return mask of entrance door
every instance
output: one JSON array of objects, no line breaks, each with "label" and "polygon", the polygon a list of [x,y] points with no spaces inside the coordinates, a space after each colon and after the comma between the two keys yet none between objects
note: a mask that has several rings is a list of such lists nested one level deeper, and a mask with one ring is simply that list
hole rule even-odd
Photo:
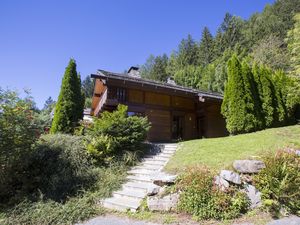
[{"label": "entrance door", "polygon": [[202,117],[197,117],[197,124],[198,138],[203,138],[205,135],[205,131],[204,127],[205,125],[204,120],[204,116],[200,116]]},{"label": "entrance door", "polygon": [[173,116],[172,125],[172,139],[176,140],[181,139],[182,139],[183,135],[183,125],[184,117],[182,116]]}]

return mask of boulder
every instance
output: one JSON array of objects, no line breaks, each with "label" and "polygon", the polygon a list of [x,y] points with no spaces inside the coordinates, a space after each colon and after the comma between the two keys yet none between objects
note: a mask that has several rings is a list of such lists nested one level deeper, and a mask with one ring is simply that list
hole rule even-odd
[{"label": "boulder", "polygon": [[147,189],[147,194],[148,196],[152,196],[158,194],[160,191],[161,187],[157,185],[153,184],[152,184],[148,186]]},{"label": "boulder", "polygon": [[177,175],[171,175],[163,172],[159,172],[159,173],[153,176],[151,180],[152,180],[154,184],[161,186],[169,185],[174,184],[176,179]]},{"label": "boulder", "polygon": [[237,184],[241,184],[241,178],[240,178],[239,174],[236,173],[232,171],[228,170],[221,170],[220,175],[220,177],[230,182]]},{"label": "boulder", "polygon": [[166,195],[166,196],[162,198],[156,197],[148,197],[147,200],[147,205],[150,211],[173,211],[176,209],[178,202],[179,198],[179,194],[177,193],[173,193],[175,194]]},{"label": "boulder", "polygon": [[264,162],[257,160],[235,160],[233,164],[234,169],[239,172],[242,173],[258,173],[261,169],[265,168],[265,166]]},{"label": "boulder", "polygon": [[226,180],[219,176],[215,176],[214,179],[214,184],[215,184],[223,191],[227,189],[228,187],[229,189],[229,184]]},{"label": "boulder", "polygon": [[245,186],[245,190],[244,190],[248,197],[251,203],[250,208],[252,209],[258,207],[260,207],[262,203],[261,202],[261,192],[258,191],[255,187],[255,186],[247,184]]}]

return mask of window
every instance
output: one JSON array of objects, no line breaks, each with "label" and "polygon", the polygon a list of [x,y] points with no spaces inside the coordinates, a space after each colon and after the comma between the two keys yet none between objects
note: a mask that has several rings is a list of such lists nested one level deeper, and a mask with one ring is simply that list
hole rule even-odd
[{"label": "window", "polygon": [[140,112],[134,112],[131,111],[127,112],[127,115],[130,116],[134,116],[143,117],[144,115],[144,113]]},{"label": "window", "polygon": [[126,101],[126,90],[123,88],[119,88],[118,86],[117,91],[117,99],[122,102]]}]

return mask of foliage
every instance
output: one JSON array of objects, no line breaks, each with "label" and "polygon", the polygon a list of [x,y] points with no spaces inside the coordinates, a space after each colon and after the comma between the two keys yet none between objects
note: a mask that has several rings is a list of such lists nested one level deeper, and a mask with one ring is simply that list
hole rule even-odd
[{"label": "foliage", "polygon": [[93,96],[94,86],[94,82],[91,78],[90,76],[86,76],[86,77],[82,82],[81,86],[84,94],[86,98],[91,98]]},{"label": "foliage", "polygon": [[38,224],[42,225],[51,224],[73,224],[103,213],[103,209],[95,204],[96,199],[91,196],[79,196],[81,197],[73,198],[69,199],[65,204],[57,202],[50,200],[34,202],[26,201],[22,202],[6,212],[5,217],[3,223],[8,225],[19,224]]},{"label": "foliage", "polygon": [[60,92],[56,106],[53,120],[51,129],[51,133],[56,133],[60,132],[65,133],[72,133],[77,125],[79,121],[83,116],[84,98],[84,94],[82,93],[80,76],[76,70],[76,63],[74,59],[70,59],[69,63],[67,67],[63,78]]},{"label": "foliage", "polygon": [[256,130],[259,125],[259,121],[255,115],[256,109],[254,108],[255,102],[254,97],[253,99],[252,80],[253,80],[251,72],[246,62],[244,62],[242,66],[236,55],[233,55],[231,59],[228,62],[228,81],[226,85],[223,103],[222,104],[222,113],[226,119],[226,125],[227,129],[231,134],[235,134],[248,132]]},{"label": "foliage", "polygon": [[24,160],[31,152],[31,146],[37,139],[39,135],[39,130],[34,117],[34,112],[32,109],[32,103],[27,98],[23,99],[19,98],[17,93],[9,90],[5,91],[0,88],[0,166],[0,187],[1,191],[0,196],[0,201],[4,201],[13,195],[18,182],[17,181],[23,177],[23,172],[22,170],[25,165]]},{"label": "foliage", "polygon": [[264,160],[266,167],[259,172],[259,174],[254,177],[254,181],[257,188],[262,192],[262,196],[263,200],[265,206],[271,210],[275,215],[279,215],[281,207],[284,207],[287,211],[291,213],[300,215],[300,191],[299,187],[300,185],[300,158],[295,153],[291,152],[282,151],[278,151],[275,155],[270,153],[265,155]]},{"label": "foliage", "polygon": [[285,70],[287,70],[289,62],[288,61],[287,49],[282,47],[283,45],[284,47],[284,41],[278,37],[271,35],[263,39],[252,47],[252,51],[251,56],[252,56],[254,61],[258,62],[259,64],[263,64],[269,66],[271,69],[276,70],[280,69]]},{"label": "foliage", "polygon": [[[287,73],[290,66],[289,58],[287,52],[287,46],[284,41],[288,31],[289,31],[287,42],[291,53],[293,51],[291,58],[296,60],[293,66],[297,66],[296,62],[298,52],[295,47],[297,46],[296,41],[299,36],[296,29],[297,25],[294,26],[293,16],[300,11],[300,2],[297,0],[277,0],[271,5],[266,5],[262,13],[254,13],[248,20],[244,20],[237,16],[226,13],[222,22],[218,28],[215,36],[211,35],[207,27],[204,27],[200,40],[194,40],[191,35],[181,41],[176,49],[170,54],[167,64],[166,70],[162,70],[161,74],[167,74],[174,77],[177,84],[189,87],[197,88],[209,91],[215,91],[223,93],[227,76],[227,61],[233,54],[237,54],[241,58],[247,56],[251,56],[252,60],[265,65],[275,70],[280,69]],[[149,75],[154,64],[155,56],[150,56],[146,63],[142,66],[144,73]],[[165,81],[164,79],[160,79],[158,75],[152,76],[143,75],[144,77]],[[300,87],[298,89],[291,88],[289,92],[296,96]],[[199,74],[201,70],[203,74]]]},{"label": "foliage", "polygon": [[260,130],[261,129],[285,125],[293,120],[293,111],[296,103],[294,95],[290,95],[287,90],[290,90],[289,87],[292,83],[289,77],[285,75],[282,71],[273,71],[269,68],[263,65],[258,66],[255,62],[251,69],[249,65],[249,58],[245,58],[241,64],[236,56],[234,54],[228,63],[228,81],[226,85],[224,99],[222,105],[222,113],[226,119],[226,127],[231,134],[235,134]]},{"label": "foliage", "polygon": [[209,27],[204,27],[203,31],[202,32],[202,36],[199,45],[199,64],[205,66],[212,62],[214,56],[213,53],[214,55],[213,49],[214,51],[214,42],[213,37],[208,28]]},{"label": "foliage", "polygon": [[[288,86],[288,92],[290,96],[289,101],[289,103],[293,102],[292,103],[287,105],[292,106],[298,105],[298,109],[300,109],[300,56],[299,52],[300,44],[300,13],[299,13],[294,16],[294,20],[295,22],[294,27],[290,30],[289,31],[287,35],[286,41],[288,45],[288,49],[290,58],[290,64],[289,75],[291,76],[291,80],[292,84]],[[295,107],[289,107],[291,108],[295,110]]]},{"label": "foliage", "polygon": [[214,185],[213,181],[214,179],[214,173],[210,169],[203,167],[193,167],[187,169],[179,179],[177,184],[177,188],[182,191],[180,195],[179,210],[189,213],[201,220],[206,219],[230,219],[235,218],[239,216],[247,211],[249,206],[249,201],[244,193],[239,192],[238,188],[231,188],[224,192]]},{"label": "foliage", "polygon": [[34,193],[34,191],[38,189],[43,194],[44,198],[49,198],[58,201],[63,200],[68,196],[75,194],[79,190],[92,184],[95,179],[93,172],[92,173],[93,166],[84,147],[82,137],[60,134],[54,135],[43,135],[35,145],[34,151],[28,158],[27,167],[24,174],[24,182],[25,187],[23,187],[25,193]]},{"label": "foliage", "polygon": [[175,72],[174,77],[176,84],[188,87],[196,88],[198,83],[200,82],[203,70],[204,69],[200,66],[197,66],[189,65]]},{"label": "foliage", "polygon": [[85,100],[84,108],[91,108],[92,104],[92,98],[90,98],[86,97]]},{"label": "foliage", "polygon": [[119,105],[116,111],[110,112],[103,112],[100,118],[95,119],[94,122],[87,132],[91,137],[91,139],[87,146],[88,151],[94,156],[102,160],[107,156],[109,156],[121,154],[125,151],[136,151],[140,145],[145,139],[148,131],[150,127],[148,120],[144,117],[132,116],[127,116],[127,106]]},{"label": "foliage", "polygon": [[53,113],[56,103],[50,96],[45,102],[44,107],[39,112],[35,112],[34,117],[35,117],[40,130],[41,130],[42,133],[48,133],[51,127],[53,115]]},{"label": "foliage", "polygon": [[168,57],[165,53],[161,56],[154,57],[153,55],[150,55],[146,62],[141,68],[141,76],[148,79],[166,82],[169,76],[166,70],[168,62]]},{"label": "foliage", "polygon": [[2,221],[0,215],[0,223],[7,224],[74,224],[76,223],[104,213],[104,210],[98,204],[99,199],[107,197],[115,190],[120,187],[126,176],[127,167],[122,163],[111,163],[108,167],[96,168],[94,170],[96,177],[97,175],[96,183],[90,187],[90,190],[86,191],[82,191],[82,193],[74,197],[69,198],[64,202],[56,202],[52,200],[40,198],[38,201],[34,202],[26,200],[15,206],[10,208],[4,208],[0,209],[3,219]]}]

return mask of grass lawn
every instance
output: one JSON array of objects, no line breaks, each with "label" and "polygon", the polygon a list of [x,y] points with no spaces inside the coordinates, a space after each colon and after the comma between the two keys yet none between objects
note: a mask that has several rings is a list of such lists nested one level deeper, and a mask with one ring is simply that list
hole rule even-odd
[{"label": "grass lawn", "polygon": [[218,169],[229,167],[234,160],[238,159],[242,159],[255,157],[259,157],[260,154],[265,151],[276,151],[276,150],[287,146],[300,148],[300,125],[294,125],[285,127],[269,129],[252,133],[225,137],[220,138],[202,139],[187,141],[180,143],[179,148],[166,166],[166,170],[170,172],[181,172],[185,167],[199,164],[206,165],[213,168]]}]

